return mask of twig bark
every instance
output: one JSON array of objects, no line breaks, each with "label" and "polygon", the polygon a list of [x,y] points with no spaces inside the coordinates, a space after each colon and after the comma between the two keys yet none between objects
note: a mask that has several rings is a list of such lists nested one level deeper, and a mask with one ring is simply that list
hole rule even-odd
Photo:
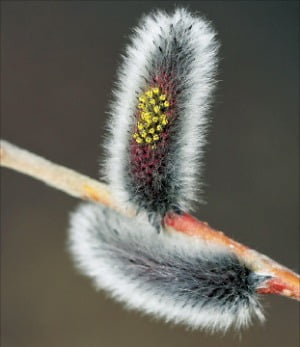
[{"label": "twig bark", "polygon": [[122,209],[113,198],[107,186],[100,182],[90,178],[75,171],[54,163],[28,151],[20,148],[4,140],[0,140],[0,156],[1,166],[9,168],[37,179],[42,181],[48,185],[64,192],[74,197],[86,200],[97,202],[113,208],[117,210],[122,210]]},{"label": "twig bark", "polygon": [[[53,163],[43,158],[9,143],[1,139],[0,146],[0,156],[1,166],[13,169],[42,181],[47,184],[68,194],[75,197],[100,203],[116,210],[121,213],[131,216],[135,215],[135,211],[123,209],[114,198],[109,190],[108,186],[72,170]],[[179,215],[170,213],[166,216],[164,221],[166,229],[170,232],[181,232],[192,237],[198,237],[228,247],[247,263],[251,265],[254,271],[265,273],[273,277],[258,291],[263,294],[278,294],[295,299],[300,300],[300,279],[299,275],[290,270],[264,255],[257,252],[229,238],[219,231],[213,229],[206,223],[199,221],[187,214]]]}]

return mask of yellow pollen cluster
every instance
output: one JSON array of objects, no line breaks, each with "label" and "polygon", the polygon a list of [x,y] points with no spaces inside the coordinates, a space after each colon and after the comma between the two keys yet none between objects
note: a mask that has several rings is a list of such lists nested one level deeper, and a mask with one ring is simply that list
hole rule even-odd
[{"label": "yellow pollen cluster", "polygon": [[133,137],[138,144],[155,144],[160,138],[160,134],[168,123],[168,118],[165,113],[170,105],[166,95],[162,93],[161,89],[158,87],[153,87],[147,91],[139,97],[139,102],[138,107],[141,111],[139,120],[137,124],[137,132],[133,133]]}]

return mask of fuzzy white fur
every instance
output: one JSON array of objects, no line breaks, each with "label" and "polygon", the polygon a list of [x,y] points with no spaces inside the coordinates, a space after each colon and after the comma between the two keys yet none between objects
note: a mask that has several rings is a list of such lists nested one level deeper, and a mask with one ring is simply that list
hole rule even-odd
[{"label": "fuzzy white fur", "polygon": [[[208,259],[216,259],[217,254],[223,257],[230,257],[229,250],[209,243],[199,239],[175,233],[170,234],[166,232],[158,234],[154,228],[148,222],[124,217],[105,207],[86,203],[81,205],[77,211],[72,214],[69,236],[69,248],[79,269],[86,275],[91,277],[97,288],[106,290],[108,294],[121,302],[125,303],[127,308],[138,310],[169,322],[182,324],[191,328],[204,328],[211,331],[225,331],[232,326],[239,328],[248,325],[253,318],[264,319],[257,296],[253,291],[246,292],[247,300],[239,300],[238,296],[233,300],[208,298],[201,296],[192,297],[204,288],[192,289],[197,275],[197,267]],[[189,270],[193,275],[187,276],[188,280],[180,281],[181,277],[185,278]],[[175,269],[176,277],[168,275]],[[177,272],[184,263],[184,269]],[[188,282],[193,283],[190,288]],[[131,257],[135,260],[132,264]]]},{"label": "fuzzy white fur", "polygon": [[135,201],[134,196],[140,187],[130,178],[130,143],[133,125],[136,121],[137,97],[145,91],[156,67],[160,67],[164,59],[174,60],[176,68],[171,73],[179,73],[175,80],[180,90],[176,98],[175,138],[170,145],[162,182],[171,181],[163,193],[171,195],[164,200],[160,195],[161,206],[153,209],[158,200],[151,201],[152,211],[147,210],[149,201],[140,201],[141,205],[135,206],[142,211],[137,218],[130,219],[102,206],[83,204],[72,214],[69,236],[69,248],[79,269],[92,278],[97,288],[103,289],[128,307],[163,319],[168,322],[183,324],[191,328],[226,331],[231,325],[239,328],[247,325],[253,318],[264,319],[255,289],[265,278],[256,274],[227,249],[218,247],[202,240],[175,233],[169,234],[164,231],[160,233],[148,222],[149,212],[162,217],[173,205],[187,210],[195,196],[198,171],[198,159],[202,158],[208,121],[207,114],[214,85],[217,44],[214,31],[206,20],[194,16],[184,9],[177,9],[171,16],[159,10],[143,18],[132,37],[131,44],[127,47],[110,111],[111,117],[109,124],[110,134],[106,142],[107,158],[105,169],[106,177],[115,196],[126,206]]},{"label": "fuzzy white fur", "polygon": [[[205,138],[208,122],[207,115],[215,82],[214,77],[216,69],[218,44],[215,38],[216,34],[207,20],[193,15],[185,9],[177,9],[170,15],[162,11],[157,11],[148,16],[144,17],[139,26],[135,28],[130,43],[127,47],[118,75],[118,79],[114,93],[114,98],[110,111],[111,117],[109,121],[110,135],[106,141],[107,159],[105,168],[106,178],[114,193],[124,205],[133,201],[131,194],[126,187],[128,174],[128,164],[129,142],[137,108],[137,97],[145,90],[145,82],[151,74],[151,69],[155,64],[158,46],[164,46],[168,51],[168,39],[172,36],[170,32],[171,28],[183,48],[188,47],[192,57],[185,61],[178,61],[181,72],[180,82],[183,88],[183,93],[177,103],[177,109],[180,114],[178,128],[179,127],[176,153],[172,155],[175,174],[173,178],[181,189],[176,189],[178,196],[174,202],[186,211],[191,207],[191,201],[196,199],[195,193],[200,185],[197,179],[202,172],[200,159],[203,155],[203,148],[206,142]],[[173,57],[176,61],[176,51]]]}]

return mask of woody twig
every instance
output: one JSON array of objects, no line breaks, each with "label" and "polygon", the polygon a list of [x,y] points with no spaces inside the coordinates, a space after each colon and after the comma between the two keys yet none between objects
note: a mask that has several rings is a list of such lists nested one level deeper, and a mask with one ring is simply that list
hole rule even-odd
[{"label": "woody twig", "polygon": [[[107,206],[131,217],[135,215],[135,211],[126,209],[119,205],[112,195],[108,186],[102,183],[45,159],[28,151],[11,144],[7,141],[1,140],[0,145],[0,156],[1,166],[9,168],[42,181],[48,185],[64,192],[74,197],[103,204]],[[251,265],[254,271],[263,273],[271,276],[270,280],[265,283],[264,287],[260,288],[259,292],[263,294],[277,294],[298,300],[300,300],[300,279],[299,275],[290,270],[264,255],[237,242],[231,239],[219,231],[213,229],[207,223],[199,221],[188,214],[178,215],[170,212],[165,218],[164,222],[166,229],[170,232],[181,232],[192,237],[199,237],[208,241],[228,247],[242,259],[246,262]]]}]

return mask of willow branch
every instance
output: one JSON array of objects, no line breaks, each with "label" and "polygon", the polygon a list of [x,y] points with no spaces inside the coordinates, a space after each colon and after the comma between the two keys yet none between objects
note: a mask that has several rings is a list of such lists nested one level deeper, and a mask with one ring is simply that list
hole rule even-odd
[{"label": "willow branch", "polygon": [[0,140],[0,156],[1,166],[9,168],[42,181],[48,185],[64,192],[76,198],[97,202],[120,211],[122,210],[114,200],[106,184],[104,184],[63,166],[54,163],[28,151],[20,148],[4,140]]},{"label": "willow branch", "polygon": [[[1,166],[12,169],[35,178],[74,197],[103,204],[118,211],[119,212],[131,216],[135,215],[135,211],[123,209],[114,198],[109,190],[108,186],[84,175],[78,173],[73,170],[63,167],[30,152],[13,145],[6,141],[1,140],[0,145],[0,156]],[[166,228],[169,232],[181,232],[192,237],[198,237],[227,247],[252,266],[253,270],[259,272],[272,276],[271,278],[259,292],[263,294],[278,294],[295,299],[300,300],[300,279],[299,275],[290,270],[264,255],[241,244],[229,238],[221,232],[213,229],[206,223],[200,221],[187,214],[180,215],[169,213],[164,220]]]}]

